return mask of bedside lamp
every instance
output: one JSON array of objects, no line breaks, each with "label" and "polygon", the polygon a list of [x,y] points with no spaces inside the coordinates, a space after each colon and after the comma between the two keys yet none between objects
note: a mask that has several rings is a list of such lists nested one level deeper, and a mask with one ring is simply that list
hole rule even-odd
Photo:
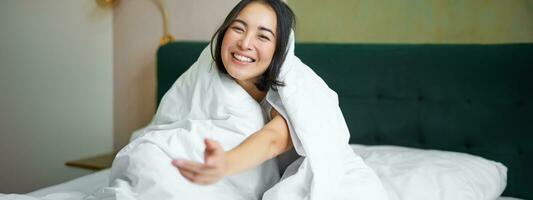
[{"label": "bedside lamp", "polygon": [[[163,35],[160,40],[160,46],[164,45],[170,42],[175,41],[175,37],[171,34],[170,33],[168,29],[168,20],[166,8],[164,2],[164,0],[153,0],[156,4],[160,11],[163,19]],[[116,5],[121,0],[96,0],[96,3],[101,7],[106,8],[110,8]]]},{"label": "bedside lamp", "polygon": [[170,42],[175,41],[175,37],[172,35],[170,33],[168,29],[168,19],[166,9],[164,2],[164,0],[155,0],[156,3],[161,12],[163,20],[163,32],[164,34],[160,40],[160,45],[162,46]]}]

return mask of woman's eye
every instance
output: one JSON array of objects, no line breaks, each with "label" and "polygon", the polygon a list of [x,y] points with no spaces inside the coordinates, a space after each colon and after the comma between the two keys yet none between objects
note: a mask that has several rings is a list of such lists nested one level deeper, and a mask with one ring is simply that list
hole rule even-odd
[{"label": "woman's eye", "polygon": [[242,28],[238,27],[232,27],[232,29],[239,33],[242,33],[244,30]]},{"label": "woman's eye", "polygon": [[266,41],[270,41],[270,38],[266,37],[268,36],[260,35],[259,38]]}]

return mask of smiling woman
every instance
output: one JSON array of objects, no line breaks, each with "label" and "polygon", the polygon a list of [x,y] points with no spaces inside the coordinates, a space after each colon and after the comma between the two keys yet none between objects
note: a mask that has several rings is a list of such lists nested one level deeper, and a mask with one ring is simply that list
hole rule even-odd
[{"label": "smiling woman", "polygon": [[120,195],[137,199],[238,199],[255,200],[351,199],[355,196],[369,200],[386,200],[386,193],[378,177],[348,146],[349,134],[346,123],[340,110],[336,93],[329,88],[322,79],[294,55],[294,12],[281,0],[241,0],[231,11],[212,37],[211,44],[204,49],[195,63],[177,79],[164,96],[152,121],[140,135],[118,153],[112,165],[109,190],[101,190],[93,196],[100,198]]},{"label": "smiling woman", "polygon": [[[290,32],[294,24],[294,15],[288,6],[279,1],[241,1],[230,13],[223,24],[212,38],[218,37],[212,56],[216,62],[217,67],[222,73],[227,74],[251,96],[256,102],[262,102],[268,90],[275,85],[283,85],[276,78],[287,51],[278,51],[279,48],[286,48]],[[211,184],[228,175],[232,175],[258,165],[289,150],[292,145],[286,120],[273,108],[268,107],[266,111],[270,120],[264,127],[250,136],[237,147],[226,153],[218,142],[207,139],[205,141],[205,156],[204,164],[179,159],[172,162],[178,168],[184,177],[195,183],[204,184]],[[278,60],[273,63],[276,55]]]}]

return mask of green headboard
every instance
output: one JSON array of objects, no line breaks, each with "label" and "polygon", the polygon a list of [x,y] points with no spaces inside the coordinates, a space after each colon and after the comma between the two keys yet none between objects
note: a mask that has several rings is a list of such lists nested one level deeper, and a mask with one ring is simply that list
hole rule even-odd
[{"label": "green headboard", "polygon": [[[351,133],[350,143],[373,144],[388,144],[430,149],[438,149],[470,153],[501,162],[508,167],[508,183],[504,195],[529,199],[533,199],[533,118],[533,44],[485,45],[378,45],[356,44],[296,44],[295,53],[327,82],[330,87],[338,93],[341,107]],[[174,42],[161,47],[157,53],[158,89],[158,102],[166,91],[173,83],[196,59],[207,43],[203,42]]]}]

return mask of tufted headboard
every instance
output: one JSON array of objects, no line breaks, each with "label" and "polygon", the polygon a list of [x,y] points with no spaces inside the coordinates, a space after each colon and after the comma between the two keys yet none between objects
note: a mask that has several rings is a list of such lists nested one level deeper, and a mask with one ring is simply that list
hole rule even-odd
[{"label": "tufted headboard", "polygon": [[[382,144],[397,145],[429,149],[438,149],[470,153],[501,162],[508,167],[508,183],[504,195],[529,199],[533,199],[533,120],[533,44],[483,45],[378,45],[356,44],[297,44],[295,53],[304,62],[314,69],[339,96],[340,105],[351,133],[350,142],[371,145]],[[203,42],[174,42],[161,47],[157,52],[158,94],[158,102],[172,84],[196,59],[207,43]]]}]

